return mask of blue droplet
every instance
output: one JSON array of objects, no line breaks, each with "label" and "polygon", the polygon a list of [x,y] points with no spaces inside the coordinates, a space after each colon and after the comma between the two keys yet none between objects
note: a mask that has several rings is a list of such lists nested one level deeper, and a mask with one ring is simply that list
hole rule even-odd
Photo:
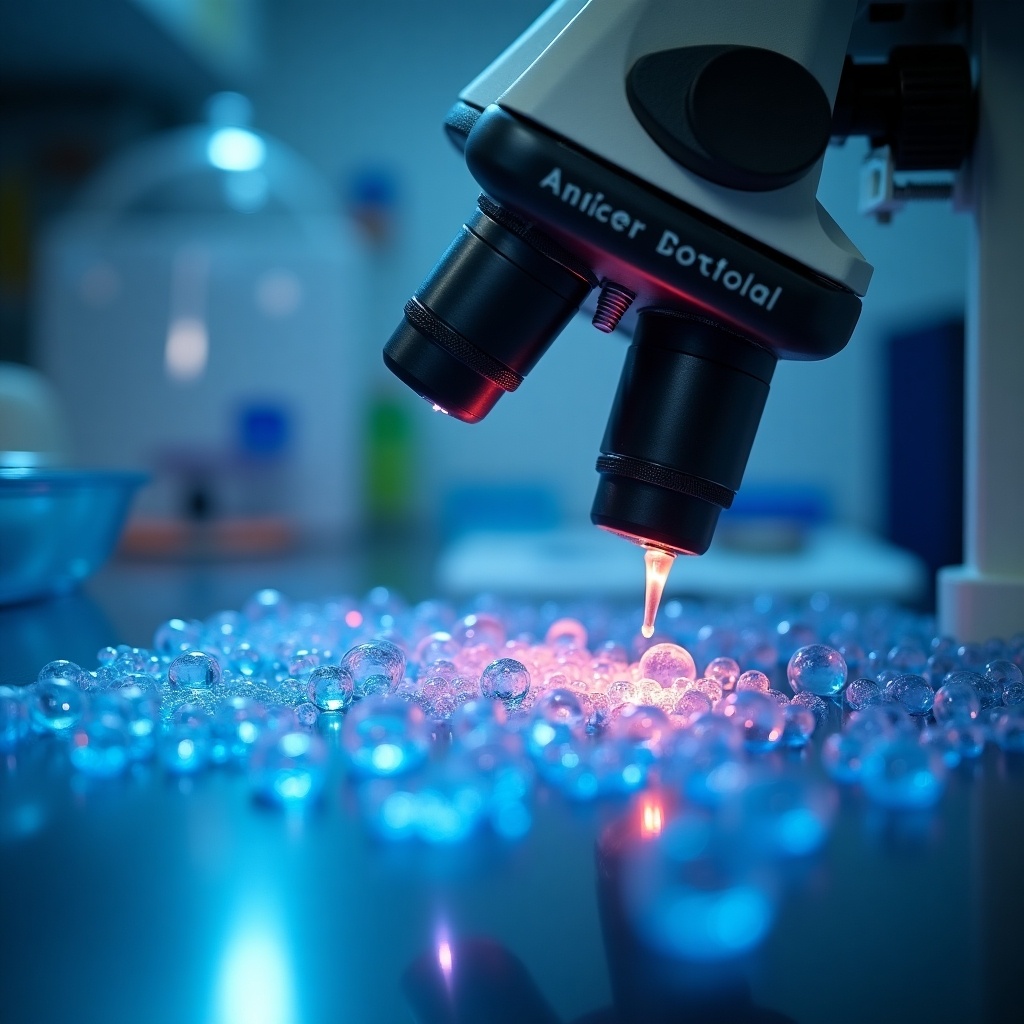
[{"label": "blue droplet", "polygon": [[0,751],[11,751],[29,735],[31,727],[28,704],[25,699],[25,693],[19,688],[7,686],[0,686]]},{"label": "blue droplet", "polygon": [[129,737],[124,723],[111,716],[88,717],[73,730],[68,753],[72,764],[78,771],[97,777],[113,777],[123,772],[129,761]]},{"label": "blue droplet", "polygon": [[326,780],[327,749],[322,737],[306,730],[284,732],[268,731],[258,744],[252,755],[249,772],[251,786],[255,795],[268,803],[287,807],[309,805],[317,801],[323,791]]},{"label": "blue droplet", "polygon": [[263,706],[244,696],[233,696],[225,700],[214,714],[210,723],[211,759],[215,764],[245,763],[266,727],[266,717]]},{"label": "blue droplet", "polygon": [[887,685],[887,689],[900,704],[908,714],[915,716],[925,716],[932,710],[935,694],[927,680],[921,675],[910,673],[900,673]]},{"label": "blue droplet", "polygon": [[158,741],[158,753],[160,762],[166,770],[174,774],[194,774],[203,771],[209,763],[211,751],[210,729],[205,717],[200,721],[192,715],[185,715],[179,720],[173,718],[163,724]]},{"label": "blue droplet", "polygon": [[394,697],[371,697],[362,701],[349,712],[342,726],[343,746],[351,766],[355,772],[367,776],[389,777],[406,773],[420,766],[426,759],[430,744],[430,730],[427,718],[417,705]]},{"label": "blue droplet", "polygon": [[72,683],[64,679],[52,678],[33,686],[30,699],[30,708],[33,724],[42,731],[61,733],[71,728],[82,718],[86,705],[86,697]]},{"label": "blue droplet", "polygon": [[799,704],[789,704],[783,709],[785,722],[782,739],[782,745],[791,748],[801,748],[809,742],[817,726],[816,718],[810,709]]},{"label": "blue droplet", "polygon": [[997,718],[993,726],[993,735],[996,742],[1006,753],[1024,754],[1024,705],[1015,705],[1005,709]]},{"label": "blue droplet", "polygon": [[920,743],[917,737],[901,733],[894,736],[880,736],[868,742],[864,749],[860,780],[866,794],[875,802],[890,808],[929,808],[938,802],[945,788],[946,767],[941,755],[936,751]]},{"label": "blue droplet", "polygon": [[450,722],[451,735],[454,742],[464,748],[469,749],[486,745],[497,741],[503,735],[508,717],[504,706],[499,700],[479,698],[465,702],[452,712]]}]

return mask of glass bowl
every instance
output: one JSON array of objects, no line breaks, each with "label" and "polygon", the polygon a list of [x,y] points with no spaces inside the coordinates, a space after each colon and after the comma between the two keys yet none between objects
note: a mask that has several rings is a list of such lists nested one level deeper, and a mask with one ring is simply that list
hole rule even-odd
[{"label": "glass bowl", "polygon": [[99,471],[62,468],[0,466],[0,604],[12,604],[70,591],[102,565],[111,554],[120,536],[133,495],[148,479],[145,473],[126,471]]}]

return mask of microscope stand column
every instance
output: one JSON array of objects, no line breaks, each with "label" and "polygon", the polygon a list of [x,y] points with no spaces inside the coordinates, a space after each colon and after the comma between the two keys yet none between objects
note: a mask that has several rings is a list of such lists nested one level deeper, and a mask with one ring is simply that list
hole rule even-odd
[{"label": "microscope stand column", "polygon": [[979,129],[970,173],[974,215],[967,316],[965,384],[965,460],[964,565],[942,569],[938,579],[938,614],[941,633],[974,642],[1024,632],[1024,275],[1024,130],[1024,3],[982,0],[974,5],[974,48],[979,60]]}]

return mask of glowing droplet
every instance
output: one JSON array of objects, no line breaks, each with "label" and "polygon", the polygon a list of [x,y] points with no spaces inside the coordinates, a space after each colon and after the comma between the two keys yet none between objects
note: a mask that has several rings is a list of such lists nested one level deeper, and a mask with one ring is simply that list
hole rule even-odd
[{"label": "glowing droplet", "polygon": [[645,550],[646,578],[644,610],[644,619],[641,631],[645,639],[654,635],[654,624],[666,582],[674,560],[675,555],[661,549],[650,547]]}]

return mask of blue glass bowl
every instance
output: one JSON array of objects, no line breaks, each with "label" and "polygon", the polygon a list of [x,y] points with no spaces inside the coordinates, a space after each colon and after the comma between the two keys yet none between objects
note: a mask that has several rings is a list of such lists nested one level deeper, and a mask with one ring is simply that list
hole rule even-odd
[{"label": "blue glass bowl", "polygon": [[136,490],[149,479],[145,473],[121,471],[94,471],[52,468],[0,468],[0,604],[11,604],[70,591],[108,560],[123,529],[127,512]]}]

